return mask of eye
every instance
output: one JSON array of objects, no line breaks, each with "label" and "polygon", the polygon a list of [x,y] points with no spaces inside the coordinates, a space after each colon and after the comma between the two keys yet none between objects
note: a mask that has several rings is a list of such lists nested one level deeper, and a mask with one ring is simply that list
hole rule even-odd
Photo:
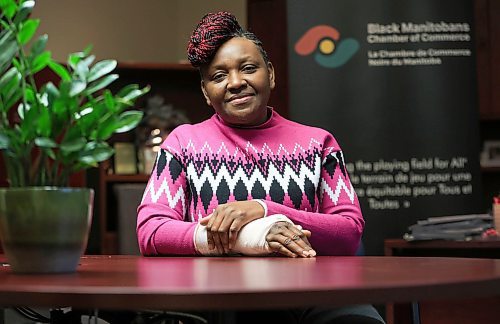
[{"label": "eye", "polygon": [[226,74],[222,72],[218,72],[214,73],[211,77],[211,81],[218,82],[222,81],[225,77]]},{"label": "eye", "polygon": [[257,70],[257,66],[256,66],[252,64],[247,64],[242,67],[242,71],[246,73],[252,73],[256,71]]}]

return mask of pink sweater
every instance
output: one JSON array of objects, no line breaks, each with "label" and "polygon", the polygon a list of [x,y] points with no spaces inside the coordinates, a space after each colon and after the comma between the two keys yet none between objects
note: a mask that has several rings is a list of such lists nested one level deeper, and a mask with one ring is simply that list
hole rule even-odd
[{"label": "pink sweater", "polygon": [[295,223],[312,232],[310,243],[319,255],[353,255],[357,249],[364,226],[364,222],[357,197],[347,174],[341,149],[331,134],[324,130],[299,124],[288,120],[273,111],[272,117],[264,124],[251,128],[235,128],[228,125],[217,115],[199,124],[178,126],[168,137],[162,145],[138,210],[137,231],[140,249],[144,255],[196,255],[193,239],[195,226],[200,218],[212,213],[215,207],[223,203],[240,200],[263,199],[268,206],[268,215],[283,214]]}]

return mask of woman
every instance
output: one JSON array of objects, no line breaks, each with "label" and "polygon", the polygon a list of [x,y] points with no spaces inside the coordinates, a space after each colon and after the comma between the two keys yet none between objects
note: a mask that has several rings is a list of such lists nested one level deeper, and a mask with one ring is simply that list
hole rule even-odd
[{"label": "woman", "polygon": [[[216,112],[210,119],[198,124],[178,126],[162,144],[155,166],[138,210],[137,230],[141,252],[145,255],[223,255],[231,254],[258,255],[278,254],[290,257],[313,257],[317,255],[353,255],[358,247],[364,224],[358,201],[347,174],[341,149],[331,134],[324,130],[299,124],[285,119],[267,105],[270,94],[275,85],[274,67],[256,36],[242,29],[232,14],[223,12],[204,16],[191,36],[188,48],[188,57],[192,65],[200,69],[201,88],[207,103]],[[292,316],[303,317],[303,310]],[[311,318],[318,315],[310,311]]]}]

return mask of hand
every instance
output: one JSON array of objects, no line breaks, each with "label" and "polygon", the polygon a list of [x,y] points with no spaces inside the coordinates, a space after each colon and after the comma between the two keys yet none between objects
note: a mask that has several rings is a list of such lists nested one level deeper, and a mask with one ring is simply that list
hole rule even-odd
[{"label": "hand", "polygon": [[217,249],[218,254],[228,254],[229,252],[235,245],[238,233],[243,226],[256,219],[264,217],[264,209],[261,204],[255,201],[237,201],[224,204],[218,206],[211,215],[205,217],[200,220],[200,224],[206,226],[207,232],[207,240],[210,249]]},{"label": "hand", "polygon": [[274,251],[289,257],[312,257],[316,256],[316,252],[313,249],[307,238],[311,236],[311,232],[307,230],[302,230],[301,228],[287,222],[277,222],[272,226],[267,235],[266,239],[271,249]]}]

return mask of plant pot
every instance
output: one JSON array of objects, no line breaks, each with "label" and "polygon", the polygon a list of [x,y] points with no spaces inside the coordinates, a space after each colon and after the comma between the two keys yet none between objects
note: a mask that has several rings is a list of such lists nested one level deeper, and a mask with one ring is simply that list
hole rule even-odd
[{"label": "plant pot", "polygon": [[92,189],[84,188],[28,187],[24,188],[0,188],[0,236],[5,254],[13,272],[20,273],[66,273],[75,272],[80,258],[86,248],[91,222],[94,193]]}]

